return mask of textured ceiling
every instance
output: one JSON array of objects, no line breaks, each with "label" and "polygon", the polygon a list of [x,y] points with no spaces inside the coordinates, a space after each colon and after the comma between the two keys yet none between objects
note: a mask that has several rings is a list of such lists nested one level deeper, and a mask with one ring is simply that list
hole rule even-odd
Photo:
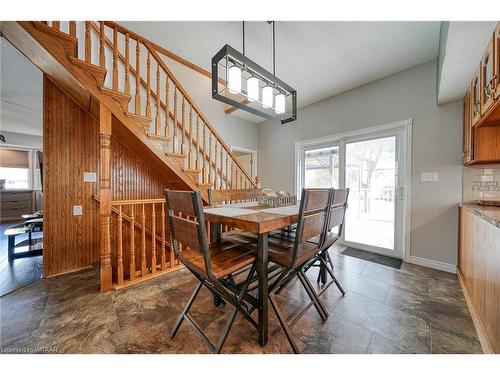
[{"label": "textured ceiling", "polygon": [[43,77],[42,72],[4,38],[0,38],[1,102],[1,130],[24,134],[37,135],[42,135],[42,107]]},{"label": "textured ceiling", "polygon": [[[440,22],[283,22],[276,22],[277,49],[276,54],[276,75],[297,90],[299,107],[307,105],[339,93],[415,66],[436,58],[438,51]],[[211,57],[226,43],[241,51],[242,45],[242,22],[119,22],[124,26],[140,34],[209,71]],[[261,22],[246,22],[246,55],[268,70],[272,70],[272,26],[262,20]]]}]

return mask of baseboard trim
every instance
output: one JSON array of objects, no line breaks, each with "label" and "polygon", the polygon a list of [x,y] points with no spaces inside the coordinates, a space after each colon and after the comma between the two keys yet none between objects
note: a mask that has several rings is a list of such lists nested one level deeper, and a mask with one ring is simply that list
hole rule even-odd
[{"label": "baseboard trim", "polygon": [[414,264],[443,271],[456,274],[457,272],[456,265],[451,264],[447,263],[419,257],[415,256],[410,256],[408,262]]},{"label": "baseboard trim", "polygon": [[457,274],[460,286],[464,295],[465,300],[471,315],[482,349],[485,354],[495,354],[495,351],[493,350],[493,346],[487,334],[487,332],[479,315],[473,303],[462,276],[459,269],[457,270]]}]

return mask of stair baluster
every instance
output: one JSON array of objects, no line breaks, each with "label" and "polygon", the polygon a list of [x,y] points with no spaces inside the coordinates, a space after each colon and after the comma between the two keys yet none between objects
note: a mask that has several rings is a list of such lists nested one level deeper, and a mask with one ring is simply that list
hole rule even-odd
[{"label": "stair baluster", "polygon": [[174,115],[173,134],[173,145],[172,143],[173,149],[173,153],[176,154],[177,152],[177,128],[178,118],[177,113],[178,99],[177,88],[178,87],[174,86]]},{"label": "stair baluster", "polygon": [[118,209],[119,211],[117,221],[117,283],[122,284],[124,280],[123,269],[123,247],[122,224],[122,206],[119,204]]},{"label": "stair baluster", "polygon": [[160,136],[161,121],[161,117],[160,113],[162,108],[161,107],[161,96],[160,75],[160,71],[159,66],[157,63],[156,80],[156,109],[155,130],[155,134],[156,136]]},{"label": "stair baluster", "polygon": [[99,66],[104,69],[106,68],[105,61],[105,25],[103,21],[100,22],[99,31]]},{"label": "stair baluster", "polygon": [[76,22],[74,21],[69,21],[69,33],[72,37],[76,38]]},{"label": "stair baluster", "polygon": [[181,111],[182,111],[181,118],[182,123],[180,124],[182,125],[181,132],[181,154],[185,155],[186,154],[185,145],[185,97],[183,94],[182,98]]},{"label": "stair baluster", "polygon": [[137,115],[141,115],[141,106],[140,85],[141,81],[140,78],[141,74],[140,67],[140,41],[136,39],[136,63],[135,70],[136,68],[135,85],[135,114]]},{"label": "stair baluster", "polygon": [[161,269],[162,271],[166,269],[166,253],[165,255],[166,247],[166,243],[165,222],[165,203],[162,202],[161,205],[161,258],[160,263]]},{"label": "stair baluster", "polygon": [[141,234],[141,277],[145,276],[147,272],[147,268],[146,247],[146,224],[145,205],[141,203],[141,223],[142,227]]},{"label": "stair baluster", "polygon": [[188,167],[190,170],[194,169],[193,162],[193,152],[192,148],[193,142],[193,115],[192,106],[190,106],[189,109],[189,150]]},{"label": "stair baluster", "polygon": [[156,234],[156,213],[155,211],[156,207],[155,203],[151,203],[151,212],[152,210],[151,219],[152,220],[151,229],[151,274],[155,274],[157,270],[156,249],[156,241],[157,243]]},{"label": "stair baluster", "polygon": [[113,30],[113,54],[112,75],[112,88],[114,91],[118,91],[118,79],[119,81],[118,72],[118,35],[116,27]]},{"label": "stair baluster", "polygon": [[199,115],[197,112],[196,127],[196,154],[195,169],[199,171],[200,171],[200,120]]},{"label": "stair baluster", "polygon": [[151,118],[151,83],[150,74],[151,66],[150,53],[148,49],[147,58],[147,66],[146,64],[147,71],[147,75],[146,104],[146,117]]},{"label": "stair baluster", "polygon": [[90,64],[91,62],[91,22],[89,21],[85,21],[85,62]]},{"label": "stair baluster", "polygon": [[165,137],[166,139],[170,139],[169,119],[170,115],[170,109],[169,111],[170,103],[170,96],[169,79],[167,74],[166,76],[166,85],[165,83],[166,89],[165,112]]},{"label": "stair baluster", "polygon": [[129,233],[130,241],[130,245],[129,250],[130,254],[129,267],[129,278],[132,282],[134,280],[136,275],[135,260],[135,222],[134,211],[134,207],[132,204],[131,208],[130,225],[130,235]]},{"label": "stair baluster", "polygon": [[130,95],[130,66],[129,45],[129,33],[125,33],[125,58],[124,67],[125,73],[124,86],[124,90],[125,94]]}]

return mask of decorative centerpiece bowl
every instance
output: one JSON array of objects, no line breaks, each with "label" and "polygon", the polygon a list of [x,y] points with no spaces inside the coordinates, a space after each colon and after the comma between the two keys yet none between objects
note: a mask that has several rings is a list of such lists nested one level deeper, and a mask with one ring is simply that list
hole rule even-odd
[{"label": "decorative centerpiece bowl", "polygon": [[296,195],[292,195],[292,194],[281,191],[277,193],[268,188],[262,189],[262,195],[259,201],[259,205],[271,207],[277,207],[291,205],[296,205],[297,201]]}]

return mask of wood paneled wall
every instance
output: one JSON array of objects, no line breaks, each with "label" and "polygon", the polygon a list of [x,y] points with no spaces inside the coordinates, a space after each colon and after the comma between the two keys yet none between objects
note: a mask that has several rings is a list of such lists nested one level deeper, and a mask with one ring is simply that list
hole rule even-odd
[{"label": "wood paneled wall", "polygon": [[163,191],[168,185],[167,179],[153,169],[122,141],[117,136],[112,136],[111,142],[112,162],[111,160],[112,167],[111,186],[113,194],[113,200],[124,200],[137,199],[160,198],[163,196]]},{"label": "wood paneled wall", "polygon": [[[48,276],[73,271],[99,262],[100,251],[99,220],[99,205],[93,198],[93,194],[98,194],[98,183],[83,183],[83,172],[97,172],[99,182],[99,122],[77,104],[48,78],[44,76],[44,132],[43,130],[45,167],[44,185],[44,275]],[[171,187],[167,178],[153,168],[128,146],[126,141],[112,134],[111,141],[111,187],[113,200],[155,198],[161,198],[163,189]],[[83,216],[72,216],[73,205],[83,205]]]},{"label": "wood paneled wall", "polygon": [[[91,197],[95,193],[96,183],[83,183],[83,172],[97,171],[99,156],[99,133],[98,122],[55,85],[51,80],[44,76],[44,114],[43,137],[44,165],[44,275],[49,276],[82,268],[99,261],[99,228],[98,207]],[[72,216],[73,205],[83,205],[83,216]]]}]

